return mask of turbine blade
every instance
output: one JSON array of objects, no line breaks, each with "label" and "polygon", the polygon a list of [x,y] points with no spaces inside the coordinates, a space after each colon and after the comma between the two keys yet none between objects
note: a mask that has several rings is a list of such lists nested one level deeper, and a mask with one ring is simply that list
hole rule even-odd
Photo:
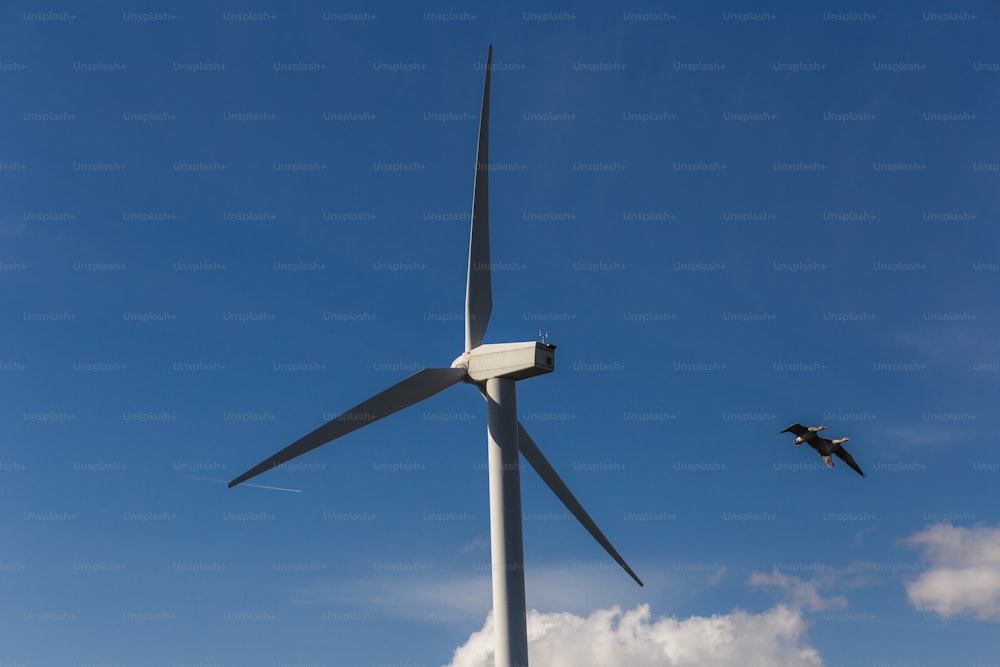
[{"label": "turbine blade", "polygon": [[559,476],[520,423],[519,424],[519,450],[532,467],[561,501],[609,554],[639,585],[643,586],[642,582],[594,522]]},{"label": "turbine blade", "polygon": [[470,351],[482,343],[492,310],[488,207],[488,132],[492,45],[488,51],[477,151],[470,239],[465,318],[465,351]]},{"label": "turbine blade", "polygon": [[430,397],[463,380],[466,376],[465,369],[449,368],[433,368],[420,371],[358,405],[305,436],[227,484],[230,488],[333,440]]}]

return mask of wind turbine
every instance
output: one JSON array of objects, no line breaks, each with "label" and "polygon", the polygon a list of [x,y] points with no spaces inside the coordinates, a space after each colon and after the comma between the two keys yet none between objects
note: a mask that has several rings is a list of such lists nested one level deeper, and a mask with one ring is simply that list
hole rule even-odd
[{"label": "wind turbine", "polygon": [[475,171],[465,315],[465,351],[447,368],[426,368],[347,411],[229,482],[230,488],[324,444],[432,396],[459,382],[474,384],[487,400],[492,578],[496,667],[528,667],[519,467],[519,452],[573,515],[641,587],[641,581],[579,503],[517,419],[516,381],[554,371],[554,346],[543,342],[482,344],[492,308],[488,210],[488,123],[492,45],[488,52]]}]

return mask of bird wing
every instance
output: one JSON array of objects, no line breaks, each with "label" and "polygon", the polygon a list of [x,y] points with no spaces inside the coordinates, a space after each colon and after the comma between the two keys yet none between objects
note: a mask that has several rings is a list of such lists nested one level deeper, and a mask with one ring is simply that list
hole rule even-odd
[{"label": "bird wing", "polygon": [[810,439],[804,441],[821,455],[826,456],[832,453],[833,446],[832,445],[832,441],[817,435]]},{"label": "bird wing", "polygon": [[796,423],[789,426],[779,433],[790,432],[797,436],[799,436],[809,432],[808,428],[801,425],[801,424]]},{"label": "bird wing", "polygon": [[834,454],[863,477],[866,476],[850,453],[839,444],[833,451]]}]

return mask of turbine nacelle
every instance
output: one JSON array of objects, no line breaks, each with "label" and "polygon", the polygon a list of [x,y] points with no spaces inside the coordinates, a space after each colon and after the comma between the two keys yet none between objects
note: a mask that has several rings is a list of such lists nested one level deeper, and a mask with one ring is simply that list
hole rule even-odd
[{"label": "turbine nacelle", "polygon": [[469,352],[465,352],[453,361],[451,368],[459,368],[467,371],[469,382],[478,383],[494,378],[508,378],[520,380],[552,372],[554,368],[554,355],[555,345],[535,341],[531,342],[488,344],[480,345]]}]

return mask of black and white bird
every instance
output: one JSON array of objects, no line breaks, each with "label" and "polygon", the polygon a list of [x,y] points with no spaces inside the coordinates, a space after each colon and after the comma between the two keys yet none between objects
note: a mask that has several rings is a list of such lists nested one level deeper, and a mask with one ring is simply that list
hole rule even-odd
[{"label": "black and white bird", "polygon": [[804,427],[797,423],[785,428],[781,433],[790,432],[797,436],[793,443],[797,446],[805,442],[818,452],[827,467],[833,468],[834,464],[831,455],[835,455],[863,477],[866,476],[849,452],[841,446],[841,443],[849,441],[849,437],[832,440],[819,436],[818,432],[827,428],[826,426]]},{"label": "black and white bird", "polygon": [[818,432],[829,428],[824,425],[813,427],[804,427],[796,422],[785,429],[780,433],[791,432],[797,436],[793,443],[796,447],[804,442],[808,442],[814,438]]}]

